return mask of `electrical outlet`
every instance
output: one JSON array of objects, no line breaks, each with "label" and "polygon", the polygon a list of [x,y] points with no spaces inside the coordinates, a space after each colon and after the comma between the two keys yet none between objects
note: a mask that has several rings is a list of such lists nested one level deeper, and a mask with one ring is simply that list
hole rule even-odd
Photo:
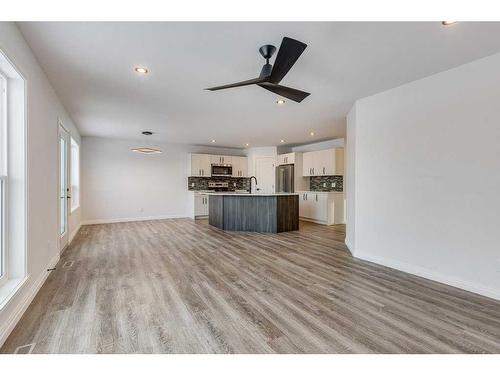
[{"label": "electrical outlet", "polygon": [[336,187],[336,182],[332,182],[331,185],[331,187]]},{"label": "electrical outlet", "polygon": [[326,187],[327,185],[327,183],[325,181],[323,184],[323,187]]},{"label": "electrical outlet", "polygon": [[234,182],[233,185],[235,188],[237,184]]},{"label": "electrical outlet", "polygon": [[195,183],[193,181],[191,184],[191,187],[194,187],[195,185]]}]

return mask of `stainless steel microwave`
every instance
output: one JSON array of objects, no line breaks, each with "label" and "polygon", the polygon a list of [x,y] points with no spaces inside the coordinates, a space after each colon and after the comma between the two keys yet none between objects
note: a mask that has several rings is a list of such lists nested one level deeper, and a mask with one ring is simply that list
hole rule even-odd
[{"label": "stainless steel microwave", "polygon": [[211,175],[214,176],[232,176],[232,165],[226,164],[212,164],[211,167]]}]

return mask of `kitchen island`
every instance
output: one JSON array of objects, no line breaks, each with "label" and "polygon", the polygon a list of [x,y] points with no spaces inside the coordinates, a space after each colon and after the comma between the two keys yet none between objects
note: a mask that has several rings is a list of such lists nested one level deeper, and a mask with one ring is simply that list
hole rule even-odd
[{"label": "kitchen island", "polygon": [[206,193],[209,197],[209,224],[214,226],[223,230],[232,231],[267,232],[275,233],[298,230],[299,222],[299,193],[288,193],[256,194],[225,192],[215,192],[213,193]]}]

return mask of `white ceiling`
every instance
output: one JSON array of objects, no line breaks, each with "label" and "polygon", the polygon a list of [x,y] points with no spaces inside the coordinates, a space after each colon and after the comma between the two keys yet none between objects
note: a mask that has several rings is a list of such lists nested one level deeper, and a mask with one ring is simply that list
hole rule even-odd
[{"label": "white ceiling", "polygon": [[[83,135],[131,139],[142,139],[141,130],[150,130],[156,133],[153,139],[164,142],[195,144],[209,144],[214,137],[220,146],[234,147],[278,145],[281,138],[289,145],[345,136],[345,115],[355,100],[462,64],[500,51],[500,23],[459,23],[444,28],[439,22],[410,23],[150,23],[19,23],[21,30],[67,109]],[[257,77],[264,62],[258,51],[262,44],[273,44],[278,47],[284,35],[306,42],[308,47],[281,84],[312,93],[300,104],[289,101],[280,106],[276,104],[276,95],[256,86],[208,92],[204,88]],[[150,68],[150,75],[140,77],[132,69],[138,65]],[[308,136],[311,130],[315,131],[315,137]]]}]

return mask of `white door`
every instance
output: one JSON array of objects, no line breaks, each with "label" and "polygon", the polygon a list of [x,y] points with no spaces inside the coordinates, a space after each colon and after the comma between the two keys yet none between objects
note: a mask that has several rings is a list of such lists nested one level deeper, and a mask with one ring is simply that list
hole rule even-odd
[{"label": "white door", "polygon": [[255,161],[255,175],[258,183],[255,190],[259,193],[274,193],[275,175],[275,158],[271,157],[258,157]]},{"label": "white door", "polygon": [[68,214],[70,205],[69,186],[69,157],[68,157],[70,148],[69,137],[68,133],[60,123],[59,126],[58,149],[58,171],[59,209],[59,224],[58,228],[60,241],[59,248],[62,251],[68,244],[69,237],[68,232]]}]

